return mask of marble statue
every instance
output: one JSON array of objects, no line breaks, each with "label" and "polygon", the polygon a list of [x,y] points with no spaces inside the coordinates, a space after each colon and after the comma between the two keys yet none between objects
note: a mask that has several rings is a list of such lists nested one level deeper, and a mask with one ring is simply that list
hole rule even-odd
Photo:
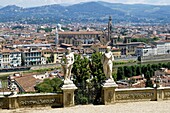
[{"label": "marble statue", "polygon": [[72,51],[71,53],[71,48],[67,48],[66,54],[64,54],[62,60],[61,59],[61,64],[63,68],[64,74],[64,84],[68,84],[73,83],[70,79],[72,67],[73,67],[74,59],[74,55]]},{"label": "marble statue", "polygon": [[112,69],[113,65],[112,62],[114,61],[114,57],[111,51],[110,52],[110,48],[109,45],[106,49],[106,51],[103,55],[102,58],[103,70],[105,75],[107,79],[107,80],[114,81],[112,75]]}]

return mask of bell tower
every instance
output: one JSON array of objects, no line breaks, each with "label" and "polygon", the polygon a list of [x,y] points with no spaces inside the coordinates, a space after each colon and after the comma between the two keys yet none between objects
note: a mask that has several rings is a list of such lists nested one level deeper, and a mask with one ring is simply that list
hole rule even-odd
[{"label": "bell tower", "polygon": [[111,39],[112,27],[112,18],[113,17],[109,16],[108,29],[108,41],[112,40]]}]

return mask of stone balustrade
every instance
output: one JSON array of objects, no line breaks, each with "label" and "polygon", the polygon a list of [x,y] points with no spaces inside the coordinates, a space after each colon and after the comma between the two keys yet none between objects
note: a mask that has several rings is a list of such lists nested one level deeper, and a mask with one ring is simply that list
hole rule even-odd
[{"label": "stone balustrade", "polygon": [[115,102],[126,102],[141,101],[152,101],[165,100],[169,100],[170,98],[170,87],[162,87],[158,88],[138,88],[122,89],[115,89]]},{"label": "stone balustrade", "polygon": [[[11,109],[29,107],[43,107],[47,106],[56,107],[67,107],[74,106],[74,96],[74,91],[71,91],[72,93],[69,92],[69,94],[68,96],[66,91],[65,94],[57,94],[53,93],[41,94],[26,94],[10,96],[0,96],[0,108],[7,109]],[[144,101],[153,101],[166,100],[170,100],[170,87],[161,87],[159,88],[139,88],[121,89],[117,89],[113,88],[107,89],[107,88],[102,91],[106,91],[102,93],[106,96],[103,96],[103,99],[107,99],[102,101],[104,101],[104,104],[111,104],[123,102],[127,102]],[[73,97],[68,99],[68,98],[65,97],[71,97],[70,94],[73,95]]]},{"label": "stone balustrade", "polygon": [[53,94],[50,93],[46,94],[27,94],[17,95],[5,97],[3,96],[0,97],[0,108],[9,109],[19,108],[28,107],[43,107],[47,106],[56,107],[62,107],[63,105],[63,99],[62,94]]},{"label": "stone balustrade", "polygon": [[155,99],[154,94],[154,88],[132,88],[130,89],[117,89],[115,90],[116,94],[115,98],[116,102],[123,102],[134,101],[138,101],[149,100],[147,101],[153,100]]}]

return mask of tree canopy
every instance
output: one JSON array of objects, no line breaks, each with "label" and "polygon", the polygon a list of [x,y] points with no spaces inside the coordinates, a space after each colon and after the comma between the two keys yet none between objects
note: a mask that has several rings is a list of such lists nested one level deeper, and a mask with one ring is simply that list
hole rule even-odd
[{"label": "tree canopy", "polygon": [[62,83],[63,83],[61,79],[57,78],[52,78],[54,79],[44,79],[44,81],[43,82],[36,85],[35,88],[37,91],[37,92],[42,93],[40,92],[51,93],[55,93],[61,91],[60,87]]},{"label": "tree canopy", "polygon": [[75,55],[75,60],[72,71],[74,78],[74,82],[78,89],[76,93],[76,102],[80,104],[93,103],[98,103],[100,101],[101,93],[101,86],[105,79],[105,77],[103,71],[103,66],[101,62],[102,53],[95,53],[93,54],[92,55],[90,59],[89,59],[80,55]]}]

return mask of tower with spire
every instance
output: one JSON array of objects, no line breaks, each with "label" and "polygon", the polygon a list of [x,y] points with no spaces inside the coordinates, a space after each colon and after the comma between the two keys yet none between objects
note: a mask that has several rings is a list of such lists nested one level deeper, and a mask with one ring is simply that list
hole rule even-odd
[{"label": "tower with spire", "polygon": [[112,40],[111,39],[112,27],[112,18],[113,17],[109,16],[108,29],[108,41]]},{"label": "tower with spire", "polygon": [[55,43],[56,48],[57,50],[58,40],[58,27],[57,29],[58,25],[56,28],[56,32]]}]

